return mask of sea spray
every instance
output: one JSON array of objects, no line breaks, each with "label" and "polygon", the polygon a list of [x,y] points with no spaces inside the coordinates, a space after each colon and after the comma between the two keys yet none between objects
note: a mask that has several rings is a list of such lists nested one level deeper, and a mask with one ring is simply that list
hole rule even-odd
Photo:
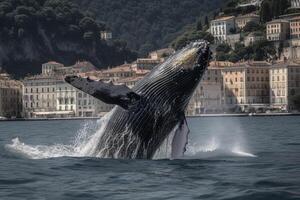
[{"label": "sea spray", "polygon": [[205,128],[202,130],[192,130],[193,134],[193,138],[189,140],[189,143],[187,147],[186,158],[203,158],[223,156],[234,156],[251,157],[255,157],[255,154],[249,153],[249,149],[243,128],[241,126],[238,118],[225,118],[220,121],[219,118],[202,118],[205,122]]},{"label": "sea spray", "polygon": [[12,144],[6,145],[6,148],[10,151],[31,159],[43,159],[59,157],[96,157],[101,155],[96,154],[97,146],[106,127],[108,121],[111,115],[114,111],[114,108],[112,111],[103,117],[95,123],[91,121],[87,121],[78,132],[73,141],[69,145],[65,144],[41,145],[29,145],[21,142],[19,138],[12,139]]}]

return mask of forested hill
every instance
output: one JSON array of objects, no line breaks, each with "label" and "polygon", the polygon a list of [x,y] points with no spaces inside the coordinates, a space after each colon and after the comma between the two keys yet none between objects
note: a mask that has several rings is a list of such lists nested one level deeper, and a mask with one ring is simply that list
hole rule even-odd
[{"label": "forested hill", "polygon": [[199,17],[203,17],[207,15],[211,12],[222,7],[226,0],[71,0],[78,4],[82,8],[90,11],[95,14],[96,18],[107,23],[112,29],[114,37],[120,38],[126,40],[130,48],[138,51],[142,55],[152,50],[167,46],[172,41],[179,35],[181,34],[185,26],[194,23]]},{"label": "forested hill", "polygon": [[73,64],[79,60],[87,60],[100,67],[124,63],[124,61],[131,61],[136,58],[136,54],[131,52],[126,46],[125,42],[113,42],[109,45],[104,41],[100,39],[100,31],[105,30],[107,26],[98,22],[90,15],[81,10],[76,4],[66,0],[0,0],[0,65],[4,70],[17,76],[22,76],[28,73],[34,74],[40,71],[41,64],[50,60],[54,60],[69,65]]}]

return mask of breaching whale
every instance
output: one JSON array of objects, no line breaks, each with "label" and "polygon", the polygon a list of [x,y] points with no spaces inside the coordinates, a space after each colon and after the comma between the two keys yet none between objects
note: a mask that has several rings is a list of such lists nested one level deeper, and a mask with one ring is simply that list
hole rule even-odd
[{"label": "breaching whale", "polygon": [[163,63],[157,66],[131,89],[123,85],[117,85],[75,76],[66,76],[65,81],[77,88],[106,103],[116,105],[107,123],[96,150],[95,155],[105,158],[144,159],[149,159],[153,158],[154,154],[171,132],[175,132],[172,143],[172,158],[180,158],[184,153],[187,142],[187,138],[189,130],[187,124],[185,116],[185,111],[196,87],[197,87],[208,65],[211,54],[209,47],[209,43],[201,40],[191,43],[171,56]]}]

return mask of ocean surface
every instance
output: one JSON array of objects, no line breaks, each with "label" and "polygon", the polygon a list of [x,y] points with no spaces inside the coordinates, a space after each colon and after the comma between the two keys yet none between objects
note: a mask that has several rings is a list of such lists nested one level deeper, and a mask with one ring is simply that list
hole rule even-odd
[{"label": "ocean surface", "polygon": [[101,121],[49,121],[27,122],[0,122],[0,200],[64,200],[117,199],[121,200],[176,199],[249,200],[277,200],[300,199],[300,117],[233,117],[231,118],[191,118],[187,120],[191,131],[185,158],[180,160],[171,160],[159,154],[154,160],[133,160],[103,159],[89,156],[88,151],[95,144],[90,140],[101,128]]}]

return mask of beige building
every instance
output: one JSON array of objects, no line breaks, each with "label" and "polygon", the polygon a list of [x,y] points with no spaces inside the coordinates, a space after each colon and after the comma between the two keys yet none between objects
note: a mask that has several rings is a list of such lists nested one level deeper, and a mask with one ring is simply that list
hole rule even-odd
[{"label": "beige building", "polygon": [[290,22],[286,20],[281,19],[277,19],[266,23],[266,30],[267,40],[272,41],[280,41],[289,39],[290,29]]},{"label": "beige building", "polygon": [[248,111],[251,109],[256,109],[263,108],[269,105],[269,69],[270,65],[265,62],[252,62],[250,63],[238,63],[228,67],[224,67],[222,71],[223,80],[224,88],[224,99],[225,105],[229,110],[234,111]]},{"label": "beige building", "polygon": [[216,43],[225,43],[227,39],[227,36],[231,34],[230,32],[234,29],[235,29],[235,17],[233,16],[229,16],[225,17],[222,17],[211,21],[210,28],[210,32],[214,37]]},{"label": "beige building", "polygon": [[14,80],[11,79],[8,74],[2,73],[0,73],[0,117],[9,117],[7,118],[21,117],[22,107],[22,83],[18,81]]},{"label": "beige building", "polygon": [[284,62],[273,65],[270,69],[270,99],[272,108],[278,109],[284,111],[291,111],[295,110],[295,106],[293,104],[293,97],[297,95],[300,95],[300,65],[296,63],[290,62]]},{"label": "beige building", "polygon": [[293,39],[298,39],[299,41],[300,37],[300,16],[296,16],[298,17],[291,18],[290,21],[290,38]]},{"label": "beige building", "polygon": [[222,74],[221,69],[222,71],[222,64],[225,62],[212,62],[203,76],[201,81],[198,87],[197,87],[188,107],[188,112],[186,112],[190,115],[202,114],[207,113],[222,113],[224,109],[223,106],[223,83]]},{"label": "beige building", "polygon": [[237,29],[241,30],[245,27],[247,23],[252,22],[259,24],[260,20],[260,19],[259,15],[253,14],[248,14],[246,15],[242,15],[235,18],[235,22],[236,26]]}]

